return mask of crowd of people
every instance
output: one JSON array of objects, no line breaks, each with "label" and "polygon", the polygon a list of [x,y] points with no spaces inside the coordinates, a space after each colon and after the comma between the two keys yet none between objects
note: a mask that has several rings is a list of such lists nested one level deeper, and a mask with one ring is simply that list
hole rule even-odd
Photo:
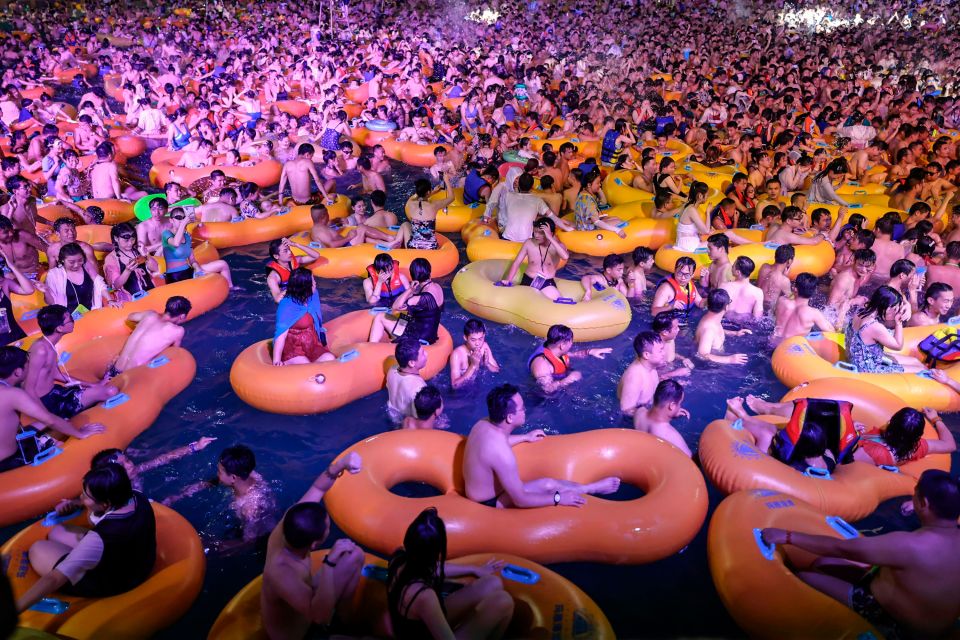
[{"label": "crowd of people", "polygon": [[[814,331],[843,334],[847,361],[860,373],[922,373],[959,394],[960,385],[930,363],[902,353],[904,327],[940,326],[953,310],[960,273],[960,108],[955,29],[960,13],[951,3],[859,1],[844,11],[864,18],[843,28],[798,23],[783,16],[812,2],[544,2],[476,7],[375,2],[333,4],[310,2],[186,3],[176,12],[158,0],[139,6],[9,6],[1,23],[0,122],[4,131],[0,215],[0,385],[0,471],[16,469],[59,441],[42,433],[29,460],[17,437],[24,416],[39,430],[74,438],[97,437],[103,424],[71,425],[71,417],[119,393],[111,380],[182,343],[191,300],[170,296],[163,310],[129,313],[130,335],[98,381],[77,381],[61,364],[57,344],[89,310],[123,305],[158,287],[213,273],[235,286],[228,261],[197,256],[189,226],[274,218],[308,205],[311,225],[302,235],[269,242],[265,284],[276,307],[271,362],[280,368],[336,360],[328,342],[313,266],[323,250],[374,244],[379,252],[366,269],[361,295],[373,314],[369,342],[395,342],[396,365],[386,372],[387,409],[399,429],[444,427],[444,389],[421,376],[449,305],[430,261],[420,256],[402,270],[392,249],[438,250],[437,217],[455,202],[474,207],[488,232],[516,244],[518,252],[496,285],[523,287],[554,302],[574,304],[613,288],[645,318],[632,341],[634,357],[613,390],[625,421],[694,457],[695,447],[674,424],[697,412],[683,403],[697,373],[745,365],[752,355],[728,350],[727,339],[773,328],[770,345]],[[359,582],[364,552],[348,538],[337,539],[316,572],[308,558],[331,534],[323,496],[344,473],[361,473],[364,461],[352,453],[325,468],[299,502],[282,512],[248,445],[231,445],[219,453],[215,480],[190,484],[164,500],[168,505],[215,486],[228,488],[243,534],[216,547],[221,552],[267,540],[261,613],[270,638],[302,638],[312,627],[335,628],[338,604],[349,601]],[[920,517],[921,529],[843,542],[768,528],[762,537],[844,562],[799,577],[897,637],[940,634],[960,616],[956,565],[960,490],[954,476],[926,471],[906,509]],[[554,323],[520,373],[501,366],[482,320],[471,317],[449,359],[450,389],[486,395],[486,417],[468,429],[462,471],[465,498],[492,508],[582,507],[594,496],[618,492],[620,477],[583,484],[560,478],[522,479],[513,447],[549,436],[528,429],[518,375],[533,381],[538,393],[557,394],[583,380],[575,360],[610,356],[610,347],[575,348],[572,328]],[[59,524],[30,549],[30,564],[43,578],[16,602],[20,611],[55,591],[98,597],[128,591],[149,576],[156,554],[156,524],[139,482],[142,473],[204,449],[216,439],[207,437],[138,465],[118,448],[99,452],[74,497],[64,497],[56,511],[89,510],[93,529]],[[379,631],[400,638],[501,638],[514,611],[496,573],[500,565],[464,566],[446,561],[446,530],[440,513],[427,509],[410,526],[387,578],[389,619]],[[798,405],[749,396],[729,398],[726,415],[749,431],[759,450],[800,471],[858,463],[893,466],[956,449],[955,437],[932,408],[904,407],[884,425],[857,425],[857,444],[838,451],[828,425],[809,412],[797,439],[756,414],[796,418]],[[654,272],[655,249],[637,245],[627,256],[611,253],[581,279],[582,298],[564,298],[557,281],[572,253],[560,238],[563,232],[596,230],[626,239],[628,221],[609,211],[604,178],[616,170],[631,171],[630,187],[650,194],[650,218],[676,221],[672,248],[682,253],[662,279]],[[90,200],[135,202],[155,190],[133,176],[120,149],[122,135],[145,140],[163,190],[139,220],[111,225],[108,241],[80,233],[108,214]],[[392,127],[391,141],[419,144],[433,153],[400,212],[386,207],[399,188],[385,144],[362,146],[353,133]],[[10,296],[42,295],[36,316],[41,336],[25,350]],[[826,242],[835,258],[822,275],[793,269],[800,250]],[[842,185],[851,182],[885,198],[889,212],[870,221]],[[776,251],[768,264],[730,253],[757,233]],[[280,166],[276,189],[227,175],[272,164]],[[684,169],[678,149],[699,166],[730,174],[721,191]],[[449,597],[440,588],[446,578],[475,578]],[[347,217],[330,216],[344,190],[352,196]],[[480,389],[481,370],[498,378],[494,389]],[[937,438],[923,437],[925,422],[934,425]],[[576,145],[600,148],[593,158]]]}]

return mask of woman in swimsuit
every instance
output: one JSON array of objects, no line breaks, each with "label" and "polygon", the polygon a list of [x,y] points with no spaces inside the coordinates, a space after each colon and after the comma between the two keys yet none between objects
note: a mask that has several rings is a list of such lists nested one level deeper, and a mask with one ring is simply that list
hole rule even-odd
[{"label": "woman in swimsuit", "polygon": [[[915,373],[928,369],[915,358],[894,353],[887,353],[883,349],[898,350],[903,348],[903,323],[909,318],[910,308],[905,302],[901,293],[888,286],[881,286],[874,292],[866,306],[858,312],[853,314],[845,330],[847,358],[862,373]],[[892,333],[884,324],[893,324]]]},{"label": "woman in swimsuit", "polygon": [[408,248],[426,250],[438,249],[438,244],[435,232],[436,219],[439,211],[448,206],[453,200],[455,196],[450,179],[445,173],[441,173],[446,190],[445,198],[437,200],[430,200],[431,186],[428,179],[418,179],[415,184],[415,193],[406,203],[405,210],[408,221],[402,224],[395,237],[389,244],[391,248],[401,246]]},{"label": "woman in swimsuit", "polygon": [[168,147],[174,151],[179,151],[183,150],[190,144],[191,136],[189,129],[186,125],[186,111],[182,109],[178,109],[175,113],[168,129]]},{"label": "woman in swimsuit", "polygon": [[347,117],[346,111],[339,110],[334,113],[324,120],[323,125],[324,130],[320,140],[320,145],[323,150],[338,151],[341,135],[345,136],[349,139],[350,133],[346,123]]},{"label": "woman in swimsuit", "polygon": [[704,204],[709,187],[706,183],[696,181],[691,186],[688,200],[678,218],[677,223],[677,237],[674,247],[679,251],[692,252],[703,245],[700,240],[700,234],[710,234],[710,230],[700,213],[700,207]]},{"label": "woman in swimsuit", "polygon": [[393,338],[404,337],[412,337],[423,341],[429,345],[438,341],[440,325],[444,302],[444,296],[441,287],[431,280],[431,265],[425,258],[416,258],[411,262],[410,271],[411,282],[409,288],[398,296],[391,308],[394,314],[380,312],[374,317],[369,336],[370,342],[380,342],[386,335]]},{"label": "woman in swimsuit", "polygon": [[196,258],[192,246],[192,238],[185,228],[192,220],[180,206],[170,210],[167,225],[161,235],[161,244],[166,266],[165,279],[168,284],[188,280],[197,275],[217,273],[224,277],[231,288],[234,287],[229,267],[225,261],[219,259],[206,263],[199,263]]},{"label": "woman in swimsuit", "polygon": [[154,288],[153,276],[159,273],[159,265],[152,256],[141,256],[137,248],[136,231],[131,223],[121,223],[111,228],[111,238],[115,249],[104,258],[104,272],[106,281],[123,299],[127,300]]},{"label": "woman in swimsuit", "polygon": [[[501,579],[497,574],[503,563],[495,561],[482,566],[457,565],[446,561],[447,543],[445,525],[434,507],[422,511],[407,529],[403,545],[390,560],[387,579],[388,605],[394,636],[397,640],[412,640],[458,638],[502,638],[513,615],[514,603],[510,595],[504,591]],[[446,579],[474,576],[476,580],[448,595],[444,595]]]},{"label": "woman in swimsuit", "polygon": [[653,177],[653,184],[656,195],[663,194],[684,196],[677,180],[674,176],[676,169],[676,163],[671,157],[664,157],[660,162],[659,172]]}]

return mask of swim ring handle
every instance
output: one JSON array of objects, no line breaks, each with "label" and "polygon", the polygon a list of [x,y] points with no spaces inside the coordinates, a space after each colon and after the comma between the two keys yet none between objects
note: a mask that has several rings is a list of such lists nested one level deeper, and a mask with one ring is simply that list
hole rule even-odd
[{"label": "swim ring handle", "polygon": [[161,354],[149,362],[147,366],[154,369],[165,365],[169,363],[170,361],[168,357]]},{"label": "swim ring handle", "polygon": [[856,195],[867,195],[867,192],[864,190],[857,190],[853,193]]},{"label": "swim ring handle", "polygon": [[767,560],[773,560],[775,555],[775,545],[769,544],[762,537],[762,528],[753,528],[753,535],[757,546],[762,556]]},{"label": "swim ring handle", "polygon": [[889,472],[895,473],[899,473],[899,468],[895,465],[889,465],[883,464],[878,466],[879,468]]},{"label": "swim ring handle", "polygon": [[31,610],[53,615],[61,615],[69,609],[70,603],[60,599],[46,596],[29,608]]},{"label": "swim ring handle", "polygon": [[956,326],[960,325],[960,315],[956,316],[953,316],[948,319],[947,319],[946,323],[950,326]]},{"label": "swim ring handle", "polygon": [[522,584],[533,585],[540,581],[540,574],[527,568],[511,564],[506,564],[503,568],[501,572],[502,577]]},{"label": "swim ring handle", "polygon": [[81,513],[83,509],[75,509],[65,514],[61,515],[54,511],[47,513],[42,523],[44,527],[50,527],[72,519]]},{"label": "swim ring handle", "polygon": [[111,397],[105,401],[103,403],[104,408],[109,409],[116,407],[125,403],[130,399],[128,395],[121,392]]},{"label": "swim ring handle", "polygon": [[824,334],[820,331],[813,331],[806,335],[806,339],[809,341],[816,341],[824,339]]},{"label": "swim ring handle", "polygon": [[840,360],[834,364],[834,368],[854,373],[859,373],[857,366],[849,362]]},{"label": "swim ring handle", "polygon": [[827,516],[825,520],[827,524],[845,539],[851,539],[859,537],[859,531],[843,519],[837,516]]},{"label": "swim ring handle", "polygon": [[743,419],[738,418],[730,423],[730,428],[736,431],[740,431],[743,430]]},{"label": "swim ring handle", "polygon": [[362,576],[368,579],[382,582],[386,582],[388,571],[386,567],[376,565],[368,564],[363,567],[361,572]]},{"label": "swim ring handle", "polygon": [[821,479],[831,479],[831,475],[828,469],[820,467],[816,467],[810,466],[804,471],[803,475],[810,477]]}]

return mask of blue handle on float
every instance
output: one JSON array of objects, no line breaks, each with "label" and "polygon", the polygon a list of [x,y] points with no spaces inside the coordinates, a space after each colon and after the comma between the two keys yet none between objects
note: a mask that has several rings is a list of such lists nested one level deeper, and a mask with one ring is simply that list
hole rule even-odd
[{"label": "blue handle on float", "polygon": [[749,227],[750,230],[756,230],[763,231],[764,229],[763,225],[758,224],[754,224]]},{"label": "blue handle on float", "polygon": [[664,151],[660,154],[665,157],[669,157],[673,155],[673,152],[668,150],[669,151]]},{"label": "blue handle on float", "polygon": [[237,216],[232,218],[231,217],[230,223],[238,223],[243,221],[244,220],[243,216]]},{"label": "blue handle on float", "polygon": [[388,574],[387,568],[381,566],[368,564],[363,567],[361,572],[362,576],[370,580],[373,580],[381,582],[386,582]]},{"label": "blue handle on float", "polygon": [[144,290],[140,290],[132,295],[132,299],[134,300],[138,300],[143,298],[147,296],[148,292]]},{"label": "blue handle on float", "polygon": [[860,182],[855,180],[851,180],[846,183],[850,186],[860,186]]},{"label": "blue handle on float", "polygon": [[692,170],[692,166],[688,164],[687,164],[683,166],[686,171],[690,171]]},{"label": "blue handle on float", "polygon": [[158,368],[165,365],[169,363],[170,361],[168,357],[164,355],[159,355],[152,360],[147,364],[148,368]]},{"label": "blue handle on float", "polygon": [[38,466],[54,458],[64,452],[61,446],[51,446],[37,454],[30,466]]},{"label": "blue handle on float", "polygon": [[74,518],[81,513],[82,509],[76,509],[65,514],[61,515],[54,511],[49,512],[43,519],[42,524],[45,527],[51,527],[70,520]]},{"label": "blue handle on float", "polygon": [[574,305],[578,302],[568,297],[559,297],[553,301],[556,304]]},{"label": "blue handle on float", "polygon": [[21,316],[21,320],[25,321],[33,319],[37,317],[39,309],[32,309],[27,311]]},{"label": "blue handle on float", "polygon": [[58,360],[58,365],[65,365],[71,359],[72,355],[70,352],[65,351],[59,355]]},{"label": "blue handle on float", "polygon": [[420,344],[425,347],[430,345],[429,341],[426,340],[422,338],[420,339],[419,340]]},{"label": "blue handle on float", "polygon": [[853,364],[846,361],[839,361],[834,364],[834,368],[854,373],[859,373],[859,370],[857,366]]},{"label": "blue handle on float", "polygon": [[375,244],[375,248],[382,251],[390,251],[391,247],[388,246],[381,243]]},{"label": "blue handle on float", "polygon": [[68,602],[55,598],[49,597],[45,597],[30,607],[30,610],[53,615],[58,615],[62,614],[68,610],[70,605]]},{"label": "blue handle on float", "polygon": [[387,228],[392,231],[397,231],[400,229],[400,225],[392,225]]},{"label": "blue handle on float", "polygon": [[763,246],[768,249],[775,250],[780,247],[782,243],[772,242],[765,242]]},{"label": "blue handle on float", "polygon": [[922,370],[917,372],[916,373],[917,376],[926,379],[934,379],[930,370]]},{"label": "blue handle on float", "polygon": [[810,466],[804,471],[804,475],[809,477],[821,479],[832,479],[829,470],[819,467],[814,467]]},{"label": "blue handle on float", "polygon": [[338,357],[339,362],[348,362],[358,357],[361,354],[356,349],[352,349],[342,354],[339,358]]},{"label": "blue handle on float", "polygon": [[485,229],[482,235],[486,237],[490,236],[491,234],[491,230],[489,229]]},{"label": "blue handle on float", "polygon": [[824,339],[823,333],[819,331],[813,331],[806,335],[806,339],[809,341],[818,341]]},{"label": "blue handle on float", "polygon": [[623,186],[623,183],[620,178],[614,178],[614,183],[619,186]]},{"label": "blue handle on float", "polygon": [[843,519],[837,516],[827,516],[825,520],[827,524],[845,539],[851,539],[859,537],[859,531]]},{"label": "blue handle on float", "polygon": [[616,226],[621,229],[626,227],[628,226],[628,222],[627,221],[623,221],[617,225]]},{"label": "blue handle on float", "polygon": [[500,287],[504,287],[508,288],[513,286],[513,282],[505,283],[504,283],[500,281],[496,281],[495,283],[494,281],[494,286]]},{"label": "blue handle on float", "polygon": [[951,316],[945,323],[951,326],[956,326],[960,325],[960,316]]},{"label": "blue handle on float", "polygon": [[852,203],[846,206],[849,208],[854,209],[858,209],[863,207],[863,204],[859,203]]},{"label": "blue handle on float", "polygon": [[379,313],[386,313],[392,310],[388,307],[381,306],[377,306],[370,309],[369,312],[371,315],[375,315]]},{"label": "blue handle on float", "polygon": [[775,555],[775,545],[769,544],[763,540],[762,533],[762,529],[758,528],[754,528],[753,533],[756,544],[762,556],[767,560],[773,560]]},{"label": "blue handle on float", "polygon": [[888,465],[882,464],[884,465],[878,465],[878,467],[884,470],[894,473],[898,473],[900,472],[899,467],[898,467],[894,465]]},{"label": "blue handle on float", "polygon": [[[467,204],[468,208],[473,209],[479,208],[480,204],[479,202],[475,202],[468,205]],[[396,228],[399,229],[399,226]]]},{"label": "blue handle on float", "polygon": [[103,403],[104,408],[109,409],[119,406],[125,403],[130,400],[129,396],[124,393],[118,393],[117,395],[113,396],[105,401]]},{"label": "blue handle on float", "polygon": [[730,425],[731,429],[738,431],[743,430],[743,420],[739,418],[735,419]]},{"label": "blue handle on float", "polygon": [[282,207],[273,215],[277,216],[281,216],[285,215],[291,211],[292,210],[288,207]]},{"label": "blue handle on float", "polygon": [[323,246],[320,242],[312,241],[307,245],[311,248],[323,248]]},{"label": "blue handle on float", "polygon": [[531,585],[538,583],[540,579],[539,573],[526,568],[511,564],[507,564],[503,568],[501,572],[502,577],[522,584]]},{"label": "blue handle on float", "polygon": [[707,254],[708,252],[706,247],[698,247],[692,252],[695,254]]}]

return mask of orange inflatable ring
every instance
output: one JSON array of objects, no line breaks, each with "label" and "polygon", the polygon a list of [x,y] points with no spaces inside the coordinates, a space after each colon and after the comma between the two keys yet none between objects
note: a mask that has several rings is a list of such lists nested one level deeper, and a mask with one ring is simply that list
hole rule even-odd
[{"label": "orange inflatable ring", "polygon": [[551,144],[555,153],[559,154],[559,150],[561,145],[568,142],[572,143],[576,148],[578,154],[587,157],[599,157],[601,152],[602,141],[598,139],[594,140],[582,140],[577,137],[568,137],[548,139],[542,139],[534,135],[530,136],[530,147],[535,151],[540,152],[545,144]]},{"label": "orange inflatable ring", "polygon": [[[260,341],[246,348],[232,364],[229,381],[237,395],[249,405],[268,412],[292,415],[314,414],[330,411],[383,389],[387,372],[396,362],[394,358],[395,344],[387,342],[373,343],[367,341],[376,310],[358,310],[335,318],[325,325],[329,349],[338,356],[337,360],[312,364],[275,367],[272,363],[272,340]],[[449,332],[442,326],[438,329],[439,340],[426,348],[428,362],[420,375],[425,379],[432,378],[444,368],[453,346]],[[322,382],[317,382],[318,375],[323,375]]]},{"label": "orange inflatable ring", "polygon": [[[920,473],[928,469],[950,470],[950,456],[945,454],[930,455],[897,468],[887,469],[860,462],[841,465],[828,477],[815,474],[807,475],[756,449],[753,437],[738,421],[716,420],[708,425],[701,436],[699,451],[703,471],[713,484],[725,493],[758,488],[771,489],[802,499],[825,513],[831,513],[852,520],[858,520],[872,513],[882,501],[898,496],[911,495]],[[905,405],[899,398],[865,382],[836,379],[823,379],[789,393],[783,401],[809,397],[853,401],[854,418],[872,427],[885,425],[890,416]],[[936,431],[928,423],[924,436],[936,440]],[[780,424],[787,422],[781,417],[765,416],[761,419]]]},{"label": "orange inflatable ring", "polygon": [[[104,213],[103,225],[113,225],[134,220],[134,204],[128,201],[115,199],[88,199],[76,202],[75,204],[85,210],[92,206],[100,207]],[[62,217],[69,217],[78,222],[83,222],[76,215],[64,206],[58,203],[38,208],[38,215],[46,221],[53,222]]]},{"label": "orange inflatable ring", "polygon": [[269,108],[276,108],[277,111],[286,113],[296,118],[300,118],[308,115],[311,107],[310,103],[298,100],[286,100],[274,102],[267,106]]},{"label": "orange inflatable ring", "polygon": [[151,153],[150,158],[151,165],[163,164],[176,164],[184,154],[184,152],[180,150],[174,151],[165,146],[154,149]]},{"label": "orange inflatable ring", "polygon": [[164,187],[171,179],[171,172],[176,181],[184,185],[188,185],[202,178],[207,177],[215,170],[222,170],[227,177],[246,182],[253,182],[262,188],[276,186],[280,181],[282,166],[279,162],[272,160],[264,160],[250,167],[214,165],[194,169],[183,167],[178,167],[170,163],[155,163],[150,172],[151,184],[158,187]]},{"label": "orange inflatable ring", "polygon": [[44,85],[34,87],[21,90],[20,93],[22,97],[35,100],[39,99],[41,95],[46,95],[51,98],[54,96],[54,88]]},{"label": "orange inflatable ring", "polygon": [[[676,222],[672,219],[656,219],[648,217],[653,207],[652,202],[640,202],[637,201],[608,208],[604,213],[622,220],[627,224],[622,228],[627,237],[621,238],[612,231],[601,229],[589,231],[557,231],[557,237],[571,252],[598,257],[602,257],[610,254],[626,254],[632,252],[635,247],[642,246],[656,249],[671,241],[675,232]],[[574,214],[564,217],[567,222],[575,223]]]},{"label": "orange inflatable ring", "polygon": [[[299,205],[288,208],[288,212],[281,215],[274,214],[267,218],[259,219],[250,218],[234,222],[205,222],[192,227],[190,233],[197,239],[206,241],[218,248],[225,248],[249,245],[285,237],[311,229],[313,223],[310,214],[311,205]],[[339,194],[335,204],[326,206],[331,219],[341,218],[349,213],[351,199]]]},{"label": "orange inflatable ring", "polygon": [[[646,492],[642,498],[626,501],[613,501],[591,496],[582,508],[492,509],[463,497],[462,460],[465,437],[445,431],[393,431],[370,437],[346,450],[358,452],[365,463],[359,474],[342,477],[324,497],[331,516],[348,537],[382,553],[391,553],[400,546],[407,526],[425,507],[436,506],[447,527],[449,557],[481,552],[512,553],[543,563],[581,561],[626,564],[648,563],[672,555],[688,544],[698,532],[706,516],[707,496],[704,478],[692,461],[672,445],[651,435],[630,429],[602,429],[552,437],[514,447],[522,478],[551,477],[588,483],[613,474]],[[424,482],[440,490],[441,496],[421,498],[400,497],[389,490],[405,481]]]},{"label": "orange inflatable ring", "polygon": [[146,150],[147,146],[147,142],[145,138],[132,133],[130,129],[121,127],[114,127],[109,130],[109,135],[111,140],[118,152],[127,158],[132,158],[143,154]]},{"label": "orange inflatable ring", "polygon": [[[42,170],[35,171],[21,171],[21,175],[35,184],[41,186],[46,187],[47,183],[46,179],[44,178]],[[79,158],[80,165],[78,170],[85,172],[96,160],[96,156],[92,154],[88,154],[86,155],[80,155]]]},{"label": "orange inflatable ring", "polygon": [[[844,335],[839,333],[814,333],[804,336],[795,336],[783,341],[775,350],[772,357],[773,372],[782,383],[790,387],[824,378],[832,378],[863,381],[892,393],[911,407],[931,407],[939,411],[960,411],[960,395],[945,385],[934,380],[926,373],[861,373],[845,360]],[[923,327],[906,327],[903,331],[903,348],[896,353],[922,358],[924,354],[918,353],[918,344],[926,337],[948,325],[940,324]],[[960,363],[954,363],[942,369],[952,379],[960,381]]]},{"label": "orange inflatable ring", "polygon": [[[453,272],[459,263],[459,252],[453,242],[441,234],[436,233],[438,248],[433,250],[423,250],[399,248],[388,250],[381,249],[383,245],[366,243],[338,248],[317,248],[320,258],[308,266],[315,275],[322,278],[343,278],[359,276],[365,278],[367,274],[366,268],[372,263],[375,256],[380,253],[388,253],[399,262],[402,269],[409,269],[410,263],[417,258],[424,258],[430,262],[432,269],[432,277],[437,278]],[[311,244],[308,232],[294,236],[295,240],[303,244]],[[302,250],[294,247],[294,254],[303,255]],[[353,227],[344,227],[343,233],[347,232]]]},{"label": "orange inflatable ring", "polygon": [[[93,422],[104,423],[106,432],[83,439],[68,439],[60,454],[38,465],[21,467],[0,474],[0,495],[5,507],[0,518],[0,527],[21,521],[53,508],[60,499],[77,495],[82,476],[89,470],[91,457],[101,450],[112,447],[123,448],[153,423],[166,403],[190,385],[195,375],[196,364],[189,352],[180,348],[169,348],[152,365],[135,368],[123,373],[112,381],[124,395],[86,410],[70,421],[78,427]],[[81,380],[98,381],[122,348],[127,336],[114,336],[87,342],[71,351],[61,351],[60,361],[69,374]]]},{"label": "orange inflatable ring", "polygon": [[[51,596],[70,605],[64,613],[55,615],[29,610],[20,614],[19,625],[45,631],[77,640],[95,640],[101,638],[124,639],[147,638],[173,623],[187,612],[201,591],[206,567],[206,560],[200,538],[191,524],[174,510],[157,503],[152,503],[156,520],[157,558],[152,574],[144,583],[129,591],[112,597],[93,599],[55,594]],[[40,578],[29,566],[28,550],[33,543],[46,537],[49,531],[40,521],[17,533],[3,547],[1,552],[14,558],[6,570],[16,597],[20,596]],[[71,523],[90,526],[84,516],[78,516]],[[79,490],[79,479],[71,495]],[[21,572],[25,562],[27,568]]]},{"label": "orange inflatable ring", "polygon": [[76,75],[82,75],[88,80],[94,78],[98,75],[99,69],[98,65],[93,63],[86,63],[79,67],[75,67],[54,72],[53,76],[60,84],[71,84]]},{"label": "orange inflatable ring", "polygon": [[393,132],[387,131],[374,131],[370,130],[365,127],[351,128],[351,138],[358,144],[364,146],[374,146],[378,144],[383,144],[387,157],[400,161],[400,156],[399,143],[393,138]]},{"label": "orange inflatable ring", "polygon": [[708,556],[710,569],[716,589],[729,613],[750,638],[777,640],[804,640],[815,638],[848,640],[884,637],[874,627],[843,604],[805,584],[793,572],[810,569],[817,557],[790,546],[769,547],[760,537],[760,530],[774,527],[811,534],[847,538],[859,536],[859,532],[841,519],[827,515],[793,497],[764,489],[735,493],[724,500],[712,516],[708,534]]},{"label": "orange inflatable ring", "polygon": [[[504,588],[515,601],[514,616],[505,633],[506,638],[586,638],[593,640],[612,640],[615,636],[607,618],[592,599],[567,579],[532,561],[503,553],[472,555],[450,561],[464,565],[481,566],[492,560],[499,560],[508,564],[501,572]],[[365,565],[353,599],[345,606],[338,604],[337,615],[349,628],[351,633],[367,636],[383,632],[388,616],[385,582],[387,561],[371,554],[365,554]],[[267,640],[262,624],[260,598],[263,576],[258,576],[239,592],[220,613],[208,636],[208,640]],[[311,554],[312,572],[318,570],[328,550],[319,550]]]}]

